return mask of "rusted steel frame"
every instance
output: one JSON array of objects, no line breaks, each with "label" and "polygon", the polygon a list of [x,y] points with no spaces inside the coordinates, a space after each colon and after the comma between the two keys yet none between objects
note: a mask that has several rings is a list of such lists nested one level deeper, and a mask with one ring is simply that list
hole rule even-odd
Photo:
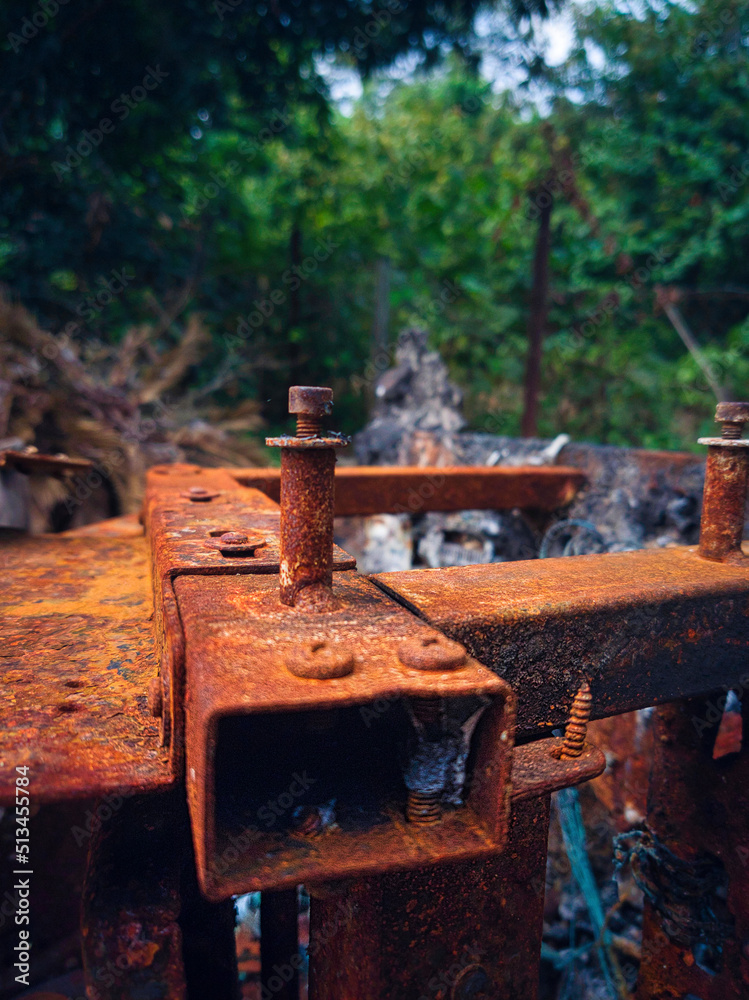
[{"label": "rusted steel frame", "polygon": [[[179,577],[174,583],[186,640],[188,794],[201,882],[208,897],[218,899],[232,893],[296,885],[300,882],[429,862],[433,859],[490,853],[501,848],[505,832],[514,701],[511,691],[501,680],[470,658],[457,670],[431,672],[403,666],[398,652],[405,639],[434,635],[433,631],[355,573],[339,573],[335,579],[340,608],[324,615],[308,613],[279,604],[275,580],[266,576]],[[406,823],[401,806],[385,804],[381,822],[357,832],[328,832],[320,840],[286,829],[265,831],[253,816],[222,825],[217,782],[223,771],[219,764],[234,732],[226,721],[254,717],[254,726],[271,725],[271,735],[292,712],[297,740],[302,740],[303,712],[330,713],[350,708],[361,739],[367,739],[372,720],[395,721],[394,703],[404,698],[456,698],[480,694],[493,700],[474,735],[477,757],[475,770],[494,794],[471,793],[468,803],[433,826],[421,828]],[[329,680],[312,680],[294,675],[285,665],[290,654],[321,639],[352,650],[356,663],[352,673]],[[271,796],[286,792],[285,787],[270,791]]]},{"label": "rusted steel frame", "polygon": [[263,995],[279,1000],[299,1000],[299,971],[303,964],[299,948],[298,932],[299,905],[297,887],[276,892],[264,891],[261,896],[260,920],[261,924],[261,986]]},{"label": "rusted steel frame", "polygon": [[388,593],[446,635],[464,644],[474,657],[510,682],[518,697],[518,740],[534,739],[565,722],[581,679],[588,678],[593,694],[593,718],[602,718],[704,692],[748,678],[747,655],[749,648],[749,568],[703,560],[691,546],[663,549],[384,574],[371,578]]},{"label": "rusted steel frame", "polygon": [[88,996],[103,1000],[131,1000],[136,996],[162,997],[177,1000],[207,996],[221,1000],[239,1000],[232,902],[211,905],[200,897],[194,877],[186,812],[181,789],[164,794],[125,799],[112,808],[96,830],[90,844],[81,910],[84,971]]},{"label": "rusted steel frame", "polygon": [[[419,513],[427,511],[452,511],[468,509],[527,509],[550,511],[569,505],[585,481],[585,475],[577,469],[563,466],[549,467],[401,467],[339,466],[335,473],[335,514],[342,516],[384,513]],[[276,502],[280,501],[280,469],[235,469],[230,472],[237,482],[261,491]]]},{"label": "rusted steel frame", "polygon": [[311,888],[310,1000],[418,1000],[442,997],[446,1000],[470,1000],[481,996],[536,1000],[538,992],[550,797],[544,795],[515,804],[505,851],[493,858],[445,864],[384,875],[380,878]]},{"label": "rusted steel frame", "polygon": [[713,760],[711,755],[718,726],[714,720],[716,696],[710,699],[691,699],[664,706],[657,711],[645,838],[633,852],[634,869],[647,891],[643,924],[643,950],[636,996],[641,1000],[669,1000],[690,996],[706,1000],[738,1000],[749,995],[749,848],[746,837],[749,820],[749,751],[747,743],[749,713],[744,699],[744,746],[741,753]]},{"label": "rusted steel frame", "polygon": [[0,596],[0,649],[2,653],[2,685],[0,689],[0,803],[9,805],[14,799],[15,766],[29,765],[33,803],[80,797],[154,791],[169,787],[175,780],[166,754],[161,750],[158,725],[145,704],[149,682],[157,670],[152,615],[153,608],[148,555],[144,538],[53,538],[36,536],[3,542],[3,586]]}]

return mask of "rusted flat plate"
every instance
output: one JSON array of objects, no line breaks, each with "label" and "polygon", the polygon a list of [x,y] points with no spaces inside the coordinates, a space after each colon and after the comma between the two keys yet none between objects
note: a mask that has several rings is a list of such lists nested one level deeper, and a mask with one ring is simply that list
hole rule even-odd
[{"label": "rusted flat plate", "polygon": [[373,578],[380,586],[445,634],[463,643],[475,657],[507,680],[518,694],[518,737],[529,739],[565,722],[575,692],[584,675],[591,681],[594,717],[602,718],[693,694],[706,693],[746,678],[749,647],[749,569],[700,559],[695,547],[676,548],[383,574]]},{"label": "rusted flat plate", "polygon": [[87,471],[92,468],[93,462],[82,459],[71,459],[65,456],[60,456],[13,450],[0,451],[0,467],[14,468],[25,474],[46,475],[58,475],[63,473]]},{"label": "rusted flat plate", "polygon": [[[505,829],[513,710],[513,694],[499,678],[470,658],[458,669],[431,672],[403,666],[397,652],[404,640],[433,635],[433,631],[355,573],[336,573],[334,592],[341,602],[339,610],[317,615],[284,606],[279,601],[277,579],[265,576],[179,577],[173,582],[185,634],[187,783],[199,872],[204,893],[215,900],[236,893],[459,857],[485,855],[500,848]],[[466,806],[455,810],[434,826],[417,827],[404,821],[403,804],[394,802],[403,787],[392,733],[398,733],[404,697],[456,699],[482,694],[495,700],[479,724],[476,769],[482,778]],[[298,677],[285,666],[291,653],[318,640],[354,653],[353,672],[327,681]],[[334,810],[336,823],[324,828],[324,814]],[[311,810],[299,827],[297,809]]]},{"label": "rusted flat plate", "polygon": [[5,542],[0,549],[3,562],[3,589],[0,598],[0,717],[0,802],[13,801],[16,766],[28,764],[32,802],[166,788],[173,782],[166,757],[159,746],[159,728],[146,707],[146,689],[157,668],[149,561],[144,539],[34,537]]},{"label": "rusted flat plate", "polygon": [[594,745],[586,743],[580,757],[564,760],[559,757],[564,741],[562,737],[536,741],[516,747],[513,752],[512,775],[512,802],[548,795],[562,788],[575,786],[601,774],[606,767],[606,759],[602,751]]},{"label": "rusted flat plate", "polygon": [[[584,474],[572,467],[407,467],[388,468],[364,466],[339,466],[335,474],[335,514],[341,516],[386,513],[417,513],[427,511],[452,511],[468,509],[531,509],[550,511],[569,505],[585,480]],[[280,496],[280,469],[235,469],[230,472],[238,482],[261,491],[277,502]]]}]

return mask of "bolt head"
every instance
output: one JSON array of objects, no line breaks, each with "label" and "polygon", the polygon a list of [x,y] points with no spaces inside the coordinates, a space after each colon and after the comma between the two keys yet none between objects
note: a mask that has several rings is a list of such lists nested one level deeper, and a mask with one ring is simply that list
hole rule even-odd
[{"label": "bolt head", "polygon": [[229,531],[220,535],[217,546],[222,555],[228,557],[232,556],[239,557],[254,555],[256,550],[267,545],[266,539],[259,535],[250,536],[243,532]]},{"label": "bolt head", "polygon": [[333,407],[333,393],[332,388],[308,386],[292,386],[289,390],[289,413],[296,415],[301,414],[316,418],[322,418],[331,414]]},{"label": "bolt head", "polygon": [[285,664],[288,670],[296,676],[311,679],[332,679],[346,676],[354,670],[355,661],[353,651],[321,639],[308,643],[288,652],[285,657]]},{"label": "bolt head", "polygon": [[415,669],[429,671],[440,671],[451,670],[461,667],[465,662],[467,655],[465,648],[460,644],[439,634],[429,634],[405,640],[399,647],[398,652],[399,659],[403,665]]},{"label": "bolt head", "polygon": [[749,422],[749,402],[722,402],[717,404],[715,418],[716,422],[725,423],[738,423],[743,424]]},{"label": "bolt head", "polygon": [[248,537],[246,534],[239,532],[226,532],[220,536],[220,542],[225,545],[240,545],[248,542]]}]

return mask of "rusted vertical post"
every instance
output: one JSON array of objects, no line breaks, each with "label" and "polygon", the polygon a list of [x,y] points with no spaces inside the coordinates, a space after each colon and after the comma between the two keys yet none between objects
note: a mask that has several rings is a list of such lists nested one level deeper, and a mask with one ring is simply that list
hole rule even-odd
[{"label": "rusted vertical post", "polygon": [[[715,707],[725,703],[725,694],[709,699],[691,699],[660,707],[656,714],[653,765],[648,800],[647,830],[631,847],[634,872],[647,891],[643,922],[643,946],[636,1000],[667,1000],[690,996],[707,1000],[738,1000],[749,995],[749,848],[747,844],[747,819],[749,815],[749,749],[714,761],[712,754],[718,727]],[[744,733],[749,717],[744,705]]]},{"label": "rusted vertical post", "polygon": [[332,412],[333,394],[329,387],[294,386],[289,389],[289,411],[297,417],[297,435],[266,439],[266,445],[282,447],[281,464],[280,601],[289,606],[295,606],[301,598],[306,610],[323,610],[333,603],[332,586],[335,450],[349,442],[339,435],[324,433],[321,420]]},{"label": "rusted vertical post", "polygon": [[722,424],[722,436],[718,438],[703,438],[698,442],[708,446],[699,549],[700,556],[713,561],[730,562],[743,560],[741,545],[743,536],[745,508],[749,478],[749,440],[742,439],[743,426],[749,419],[749,402],[724,402],[717,405],[715,421]]},{"label": "rusted vertical post", "polygon": [[538,993],[550,798],[546,795],[515,803],[508,841],[503,852],[494,858],[425,868],[382,876],[378,881],[357,882],[353,891],[321,900],[313,895],[311,907],[310,1000],[413,1000],[422,996],[459,1000],[507,997],[516,1000],[537,1000]]},{"label": "rusted vertical post", "polygon": [[264,996],[272,996],[277,1000],[299,1000],[299,970],[302,964],[299,953],[298,936],[298,898],[296,889],[262,892],[260,913],[261,929],[261,981]]}]

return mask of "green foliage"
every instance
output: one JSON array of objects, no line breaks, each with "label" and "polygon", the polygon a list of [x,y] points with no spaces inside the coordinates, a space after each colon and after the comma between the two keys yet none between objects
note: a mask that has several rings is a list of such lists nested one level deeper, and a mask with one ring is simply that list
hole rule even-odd
[{"label": "green foliage", "polygon": [[[12,291],[54,329],[69,328],[72,336],[116,340],[131,324],[175,310],[201,310],[214,336],[213,352],[193,374],[198,386],[220,380],[227,395],[259,397],[273,426],[283,421],[285,385],[303,380],[333,385],[342,429],[355,430],[364,421],[374,378],[393,358],[371,355],[376,262],[390,261],[390,336],[407,323],[425,324],[466,394],[468,416],[478,430],[519,433],[534,248],[542,200],[553,197],[550,308],[544,352],[540,431],[615,443],[684,448],[711,427],[712,395],[701,372],[658,305],[657,285],[669,287],[719,379],[738,398],[746,398],[749,284],[743,277],[749,246],[748,2],[698,0],[693,9],[663,0],[644,3],[637,18],[611,2],[576,10],[578,43],[566,65],[554,71],[533,64],[548,96],[543,113],[518,94],[498,94],[476,73],[475,2],[433,4],[342,2],[214,5],[200,0],[172,0],[156,5],[134,0],[79,9],[65,5],[24,44],[5,43],[0,203],[0,273]],[[332,108],[320,70],[320,53],[371,74],[349,117]],[[420,72],[393,84],[374,71],[415,50],[423,61]],[[115,126],[77,164],[75,147],[108,116]],[[3,9],[6,38],[30,12],[23,0],[10,0]],[[102,306],[97,298],[124,271],[124,286]],[[163,75],[142,100],[139,89],[149,69]],[[524,4],[503,5],[520,17]]]}]

